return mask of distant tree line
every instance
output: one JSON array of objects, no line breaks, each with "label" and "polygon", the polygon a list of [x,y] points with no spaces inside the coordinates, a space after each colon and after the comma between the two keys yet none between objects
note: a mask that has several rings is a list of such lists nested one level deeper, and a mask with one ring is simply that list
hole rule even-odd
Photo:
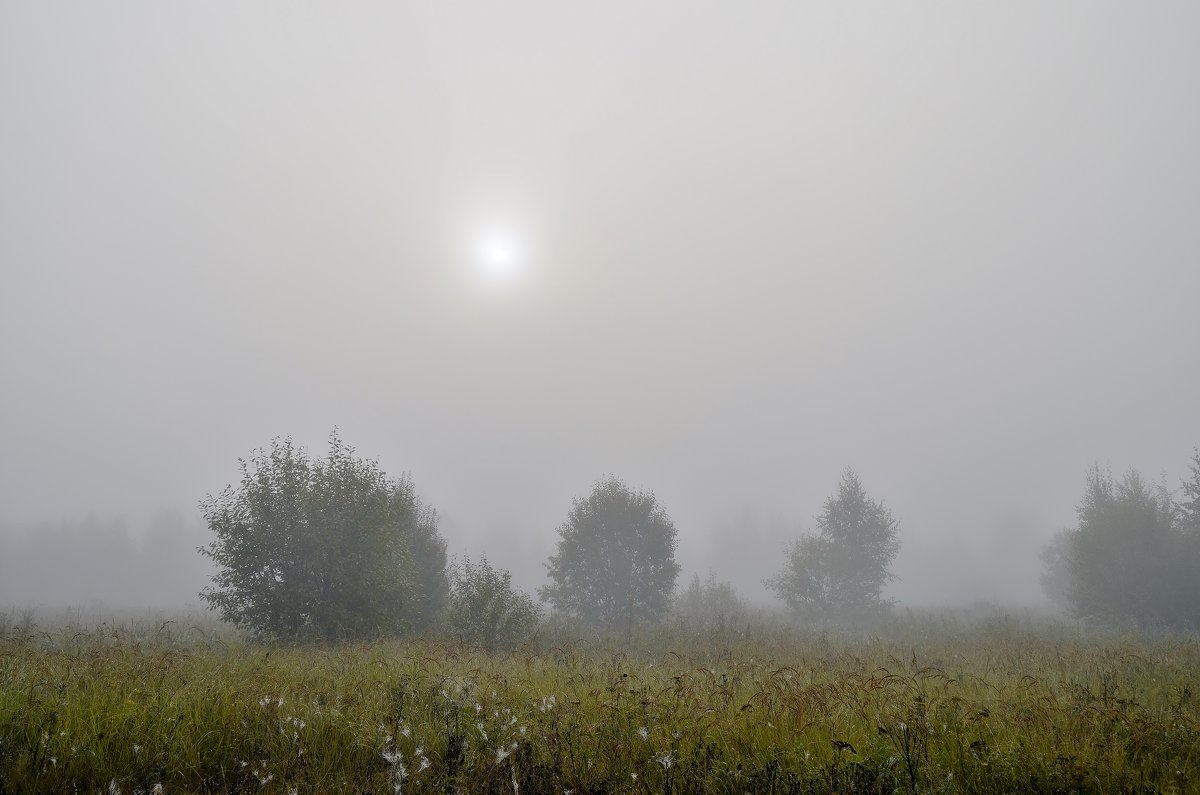
[{"label": "distant tree line", "polygon": [[[544,619],[542,604],[512,584],[511,574],[483,558],[449,561],[435,511],[420,501],[410,477],[389,478],[375,461],[362,459],[334,433],[325,458],[314,458],[286,438],[240,461],[241,480],[200,504],[213,539],[199,550],[215,564],[216,574],[201,596],[227,620],[264,637],[330,640],[440,631],[492,649],[528,640]],[[1060,533],[1043,553],[1046,590],[1076,616],[1111,623],[1129,620],[1182,629],[1197,629],[1200,585],[1200,452],[1178,501],[1162,486],[1150,486],[1135,472],[1118,481],[1100,468],[1090,471],[1077,527]],[[682,621],[722,627],[745,618],[748,607],[728,583],[696,577],[678,594],[677,528],[655,495],[610,476],[599,480],[588,495],[576,499],[557,531],[557,547],[546,563],[548,581],[537,593],[555,615],[603,633],[627,632],[670,614]],[[884,504],[868,495],[858,475],[848,468],[816,518],[815,533],[800,537],[784,556],[780,570],[763,582],[804,622],[821,624],[874,622],[886,618],[893,604],[883,596],[900,543],[898,522]]]},{"label": "distant tree line", "polygon": [[[217,570],[201,597],[226,620],[265,637],[333,640],[443,630],[488,648],[515,643],[530,636],[544,616],[541,605],[512,584],[510,573],[484,559],[449,561],[435,511],[421,502],[409,477],[389,478],[376,462],[361,458],[334,432],[325,458],[315,458],[285,438],[239,462],[241,480],[200,503],[212,540],[200,549]],[[653,493],[632,488],[611,475],[598,481],[588,495],[575,500],[558,532],[557,548],[546,563],[548,581],[538,595],[556,614],[597,632],[630,632],[636,626],[661,619],[673,609],[680,620],[724,626],[745,616],[747,606],[728,583],[696,579],[678,596],[677,528]],[[879,618],[889,605],[880,595],[898,546],[898,525],[882,504],[869,498],[855,472],[846,470],[837,495],[830,498],[818,520],[818,535],[800,540],[769,585],[802,616],[816,621]]]}]

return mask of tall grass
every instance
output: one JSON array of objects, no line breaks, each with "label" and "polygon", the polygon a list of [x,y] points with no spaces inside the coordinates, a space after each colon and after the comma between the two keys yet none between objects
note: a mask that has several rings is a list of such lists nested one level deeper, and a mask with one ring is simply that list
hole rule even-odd
[{"label": "tall grass", "polygon": [[453,642],[421,641],[293,647],[259,647],[211,625],[137,623],[39,629],[11,619],[0,628],[0,789],[6,792],[654,792],[1185,792],[1200,789],[1200,710],[1191,694],[1200,680],[1200,645],[1191,639],[1094,637],[1029,619],[1000,617],[971,623],[935,616],[912,616],[871,633],[804,632],[764,623],[696,632],[663,626],[614,643],[577,637],[564,627],[522,650],[490,655]]}]

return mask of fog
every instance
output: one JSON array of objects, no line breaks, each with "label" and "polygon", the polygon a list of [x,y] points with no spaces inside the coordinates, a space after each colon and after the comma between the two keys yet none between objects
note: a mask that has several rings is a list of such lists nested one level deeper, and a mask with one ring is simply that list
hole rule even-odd
[{"label": "fog", "polygon": [[313,5],[12,2],[0,12],[0,603],[185,603],[205,581],[198,500],[238,479],[237,459],[285,434],[319,455],[332,428],[391,473],[410,472],[424,501],[438,509],[451,554],[485,554],[527,588],[538,585],[571,501],[607,472],[655,492],[678,526],[682,580],[711,568],[756,602],[772,599],[762,585],[850,465],[902,523],[892,596],[904,604],[1040,604],[1038,549],[1073,516],[1090,463],[1139,468],[1175,486],[1200,435],[1200,146],[1200,7],[1194,3],[931,4],[481,3]]}]

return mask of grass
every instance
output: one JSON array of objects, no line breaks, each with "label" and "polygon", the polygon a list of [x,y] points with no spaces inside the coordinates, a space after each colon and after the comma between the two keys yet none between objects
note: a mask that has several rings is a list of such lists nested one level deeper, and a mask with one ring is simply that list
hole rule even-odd
[{"label": "grass", "polygon": [[621,646],[553,637],[516,652],[488,654],[453,643],[419,641],[296,647],[260,647],[213,626],[108,624],[97,628],[0,625],[0,791],[7,792],[603,792],[1184,792],[1200,790],[1200,711],[1191,693],[1200,681],[1200,644],[1193,640],[1100,638],[1026,620],[1004,619],[975,623],[911,616],[875,635],[842,636],[759,625],[737,631],[650,629]]}]

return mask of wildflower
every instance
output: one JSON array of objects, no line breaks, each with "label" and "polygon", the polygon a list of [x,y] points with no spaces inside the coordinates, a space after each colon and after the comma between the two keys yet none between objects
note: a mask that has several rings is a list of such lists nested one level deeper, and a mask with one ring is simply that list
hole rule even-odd
[{"label": "wildflower", "polygon": [[478,731],[481,735],[483,737],[484,741],[488,741],[488,736],[484,728],[484,724],[481,722],[477,722],[476,727]]},{"label": "wildflower", "polygon": [[908,728],[907,724],[903,721],[899,721],[899,728],[901,732],[907,732]]},{"label": "wildflower", "polygon": [[111,780],[109,785],[108,790],[109,795],[120,795],[121,791],[115,780],[116,779]]},{"label": "wildflower", "polygon": [[163,795],[163,787],[160,781],[154,785],[151,791],[151,795]]},{"label": "wildflower", "polygon": [[57,759],[55,756],[51,756],[50,759],[52,766],[56,767],[57,765]]},{"label": "wildflower", "polygon": [[673,752],[665,752],[667,753],[660,754],[656,757],[656,761],[663,767],[664,771],[669,770],[674,761]]},{"label": "wildflower", "polygon": [[642,740],[644,741],[648,740],[649,732],[647,727],[641,727],[638,729],[638,733]]},{"label": "wildflower", "polygon": [[132,750],[135,755],[139,755],[141,752],[141,746],[138,744],[132,744]]},{"label": "wildflower", "polygon": [[385,750],[382,755],[387,762],[394,767],[402,763],[402,752],[398,750]]},{"label": "wildflower", "polygon": [[501,747],[496,749],[496,764],[502,763],[511,753],[511,751],[505,748]]},{"label": "wildflower", "polygon": [[400,729],[400,733],[406,738],[410,738],[412,733],[411,728],[406,725]]}]

